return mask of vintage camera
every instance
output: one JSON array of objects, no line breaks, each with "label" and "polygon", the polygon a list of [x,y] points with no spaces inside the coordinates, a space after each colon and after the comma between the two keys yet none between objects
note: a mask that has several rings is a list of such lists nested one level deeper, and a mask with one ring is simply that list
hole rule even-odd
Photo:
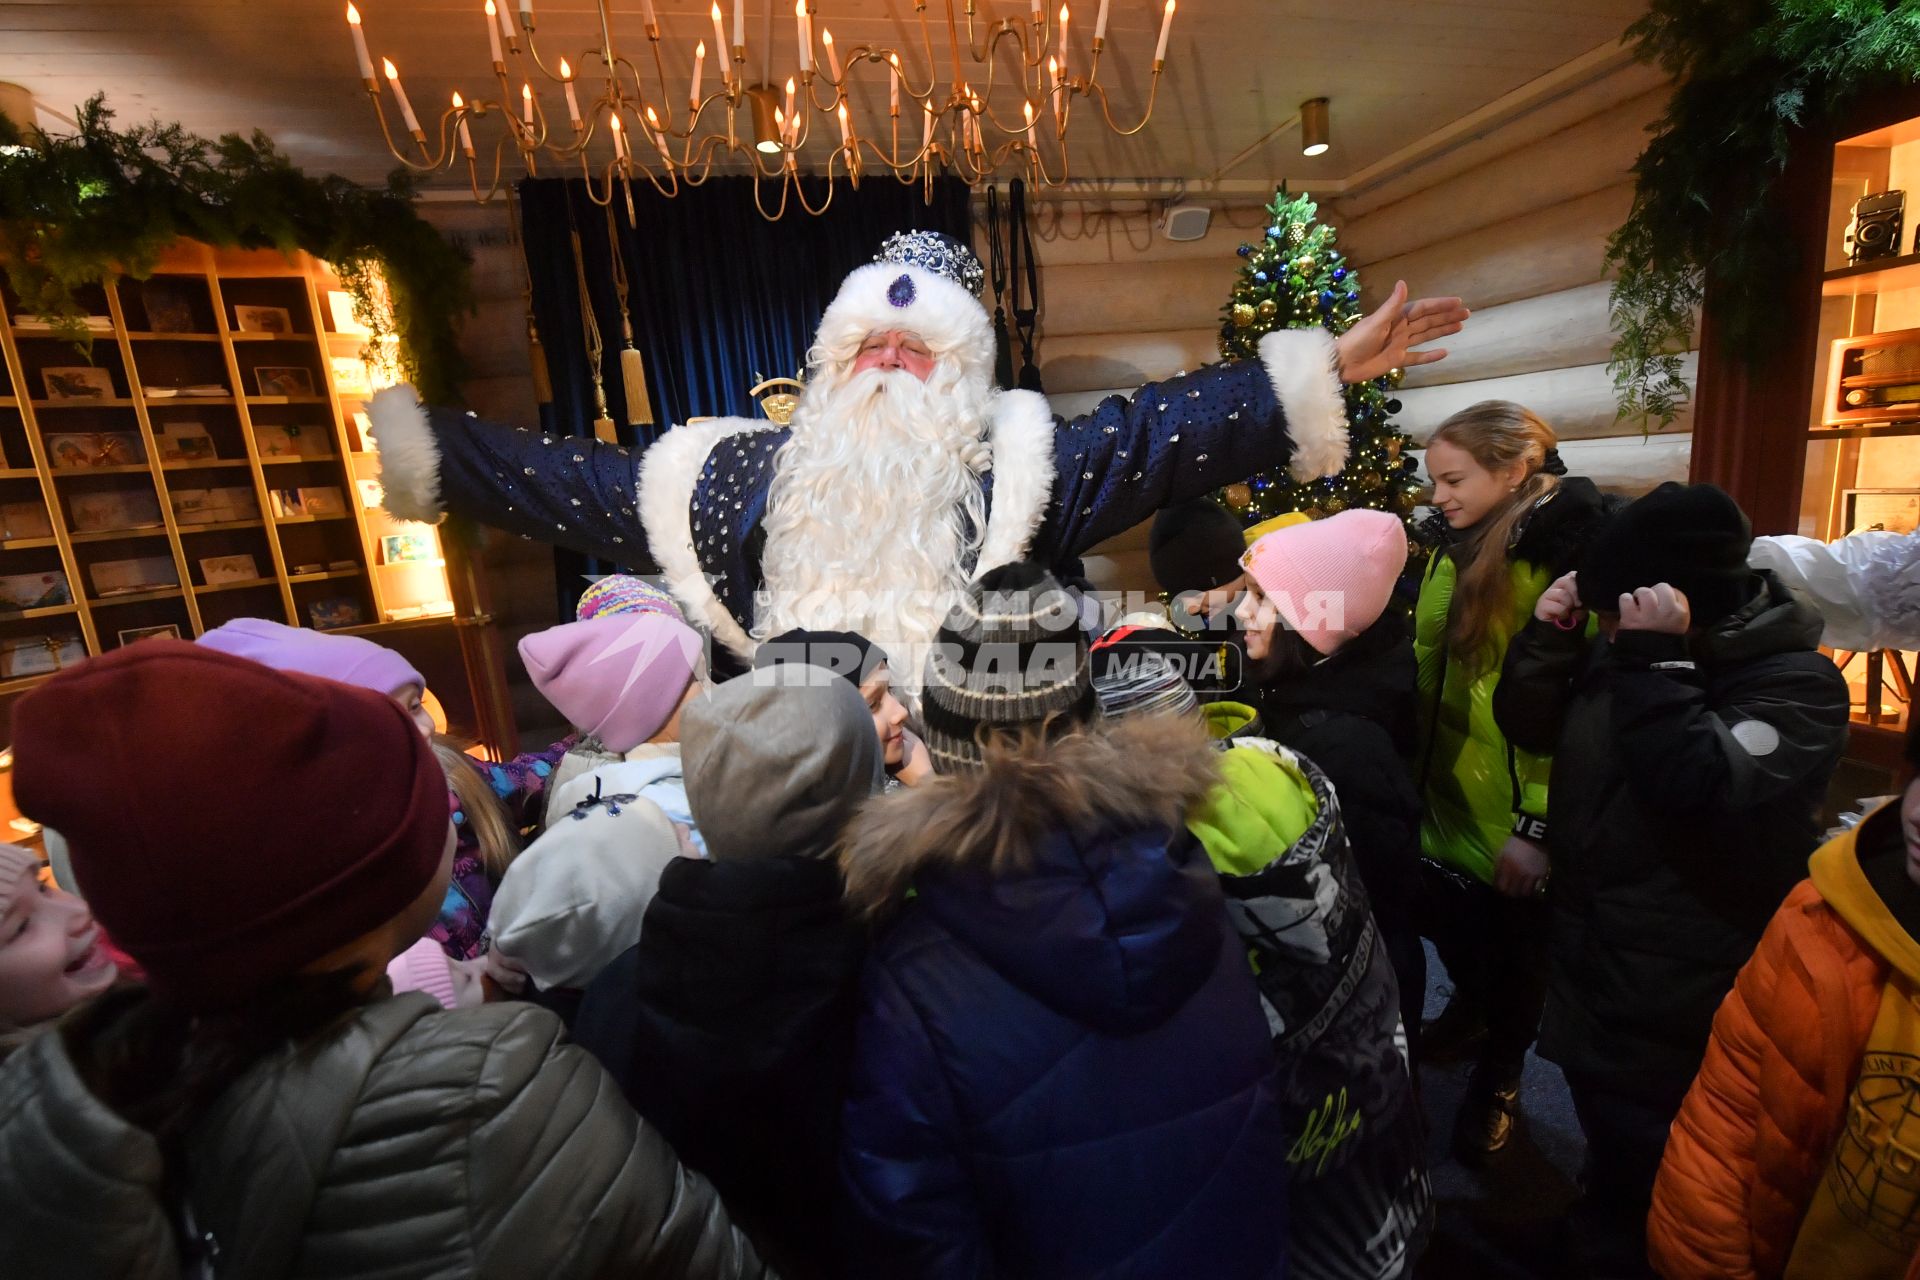
[{"label": "vintage camera", "polygon": [[1904,193],[1896,190],[1865,196],[1854,205],[1853,217],[1845,235],[1845,246],[1851,264],[1898,255],[1903,227]]}]

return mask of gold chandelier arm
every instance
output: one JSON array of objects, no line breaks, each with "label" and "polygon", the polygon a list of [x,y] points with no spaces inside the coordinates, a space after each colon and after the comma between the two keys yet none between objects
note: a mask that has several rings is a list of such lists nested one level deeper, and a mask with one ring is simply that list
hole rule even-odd
[{"label": "gold chandelier arm", "polygon": [[[385,115],[377,82],[369,79],[366,85],[384,141],[389,151],[399,163],[411,170],[423,173],[437,171],[446,160],[445,155],[437,157],[427,151],[424,133],[413,137],[421,152],[425,163],[412,161],[394,144],[389,123]],[[444,144],[444,126],[442,140]]]},{"label": "gold chandelier arm", "polygon": [[1089,97],[1098,95],[1102,114],[1109,128],[1122,137],[1131,137],[1140,133],[1151,119],[1155,106],[1158,88],[1164,64],[1156,60],[1152,73],[1148,103],[1139,122],[1129,128],[1123,128],[1114,121],[1109,106],[1108,97],[1105,87],[1097,84],[1087,84],[1085,91]]}]

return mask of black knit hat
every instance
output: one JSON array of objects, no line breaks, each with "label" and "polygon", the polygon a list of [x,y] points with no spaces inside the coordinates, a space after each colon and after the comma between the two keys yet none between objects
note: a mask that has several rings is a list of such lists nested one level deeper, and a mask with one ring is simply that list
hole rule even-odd
[{"label": "black knit hat", "polygon": [[982,730],[1006,732],[1047,724],[1055,732],[1092,719],[1096,705],[1091,685],[1086,637],[1080,628],[1075,601],[1053,577],[1033,563],[1022,562],[991,570],[975,581],[940,630],[928,665],[922,694],[927,746],[935,768],[940,774],[976,770],[983,764]]},{"label": "black knit hat", "polygon": [[1624,593],[1666,582],[1686,594],[1695,624],[1714,622],[1739,609],[1752,595],[1753,575],[1746,561],[1752,544],[1751,524],[1731,496],[1714,485],[1668,482],[1623,508],[1599,531],[1587,548],[1577,576],[1580,600],[1589,608],[1612,611]]},{"label": "black knit hat", "polygon": [[1243,575],[1240,560],[1246,549],[1242,526],[1227,510],[1211,500],[1199,499],[1164,508],[1155,516],[1149,535],[1150,568],[1160,588],[1170,594],[1212,590]]},{"label": "black knit hat", "polygon": [[756,672],[797,664],[816,666],[841,676],[857,687],[880,666],[888,662],[887,653],[861,634],[848,631],[820,631],[793,629],[769,638],[755,652],[753,667]]}]

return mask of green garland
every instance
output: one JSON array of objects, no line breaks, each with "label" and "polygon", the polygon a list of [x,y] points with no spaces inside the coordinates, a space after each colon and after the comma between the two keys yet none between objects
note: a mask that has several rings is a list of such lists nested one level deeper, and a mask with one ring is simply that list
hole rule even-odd
[{"label": "green garland", "polygon": [[382,321],[370,293],[376,265],[385,277],[405,371],[430,403],[456,403],[462,366],[453,319],[472,306],[469,262],[414,210],[409,176],[396,173],[385,190],[368,190],[335,175],[313,179],[294,167],[264,134],[224,136],[216,143],[159,122],[118,130],[101,95],[79,109],[77,133],[57,136],[36,131],[29,139],[0,117],[0,168],[0,266],[25,305],[84,346],[87,336],[75,290],[122,274],[145,279],[174,240],[185,237],[222,247],[301,249],[332,264],[355,301],[356,316],[377,330]]},{"label": "green garland", "polygon": [[1628,29],[1640,60],[1661,66],[1677,87],[1636,167],[1636,192],[1629,218],[1608,242],[1608,266],[1616,273],[1610,303],[1617,338],[1610,361],[1622,416],[1669,425],[1688,395],[1679,355],[1692,345],[1695,314],[1709,288],[1714,294],[1716,332],[1727,350],[1758,363],[1772,354],[1779,330],[1780,282],[1796,265],[1796,251],[1770,195],[1788,162],[1796,126],[1834,114],[1862,93],[1912,81],[1920,74],[1920,0],[1653,0],[1649,12]]}]

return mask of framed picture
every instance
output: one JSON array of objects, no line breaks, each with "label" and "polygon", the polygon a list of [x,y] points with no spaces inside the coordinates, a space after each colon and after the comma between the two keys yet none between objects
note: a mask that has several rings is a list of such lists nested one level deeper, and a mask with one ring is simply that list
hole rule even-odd
[{"label": "framed picture", "polygon": [[331,376],[336,389],[341,395],[364,399],[372,394],[371,376],[366,363],[357,357],[334,356],[330,360]]},{"label": "framed picture", "polygon": [[163,524],[157,498],[151,489],[128,489],[72,494],[69,500],[69,510],[74,530],[78,532],[99,532],[156,528]]},{"label": "framed picture", "polygon": [[350,597],[336,597],[308,603],[307,610],[314,629],[325,631],[360,625],[366,620],[359,601]]},{"label": "framed picture", "polygon": [[49,538],[53,536],[50,516],[44,504],[37,501],[0,503],[0,541],[36,538]]},{"label": "framed picture", "polygon": [[0,575],[0,611],[13,611],[62,606],[74,603],[65,573],[56,569],[42,572],[7,575]]},{"label": "framed picture", "polygon": [[259,396],[313,397],[315,393],[312,373],[308,368],[296,366],[261,366],[254,369]]},{"label": "framed picture", "polygon": [[294,331],[290,312],[285,308],[266,306],[235,305],[236,326],[239,331],[280,335],[291,335]]},{"label": "framed picture", "polygon": [[278,488],[268,490],[269,503],[273,516],[277,519],[288,519],[301,518],[307,515],[300,488]]},{"label": "framed picture", "polygon": [[54,401],[99,400],[115,398],[115,389],[111,372],[104,367],[83,366],[79,367],[49,367],[41,371],[48,399]]},{"label": "framed picture", "polygon": [[369,335],[371,330],[356,317],[353,296],[342,290],[330,290],[327,295],[329,309],[335,332],[359,336]]},{"label": "framed picture", "polygon": [[147,460],[139,434],[132,432],[95,432],[91,433],[57,433],[46,436],[46,444],[53,468],[62,470],[141,465]]},{"label": "framed picture", "polygon": [[254,557],[250,554],[229,555],[201,558],[199,562],[205,585],[214,586],[228,583],[253,581],[261,577]]},{"label": "framed picture", "polygon": [[182,639],[176,624],[163,624],[152,626],[118,630],[119,645],[124,646],[142,640],[157,638]]},{"label": "framed picture", "polygon": [[338,486],[319,486],[315,487],[303,487],[298,491],[304,514],[314,518],[343,516],[348,513],[343,491]]},{"label": "framed picture", "polygon": [[178,579],[171,556],[153,556],[110,561],[99,561],[90,566],[90,573],[96,592],[101,598],[177,586]]},{"label": "framed picture", "polygon": [[363,452],[375,452],[375,444],[371,432],[370,416],[365,411],[354,411],[351,416],[355,430],[354,449]]},{"label": "framed picture", "polygon": [[262,458],[322,457],[330,455],[331,451],[325,427],[316,426],[261,424],[254,427],[255,446]]},{"label": "framed picture", "polygon": [[8,638],[0,642],[0,677],[11,678],[50,673],[81,662],[89,656],[79,636],[70,634],[65,636],[38,635]]},{"label": "framed picture", "polygon": [[380,540],[381,560],[382,564],[405,564],[431,560],[435,558],[434,536],[430,533],[402,533],[383,535]]},{"label": "framed picture", "polygon": [[141,296],[150,330],[154,332],[175,333],[195,332],[197,327],[192,299],[183,283],[155,279],[145,282],[141,287]]},{"label": "framed picture", "polygon": [[1844,533],[1878,530],[1912,534],[1920,524],[1920,489],[1853,489],[1843,491]]},{"label": "framed picture", "polygon": [[384,489],[379,479],[358,479],[356,485],[360,500],[364,509],[372,510],[380,507],[384,499]]},{"label": "framed picture", "polygon": [[159,445],[161,461],[172,463],[216,460],[217,454],[213,442],[204,424],[196,421],[179,421],[162,424]]}]

